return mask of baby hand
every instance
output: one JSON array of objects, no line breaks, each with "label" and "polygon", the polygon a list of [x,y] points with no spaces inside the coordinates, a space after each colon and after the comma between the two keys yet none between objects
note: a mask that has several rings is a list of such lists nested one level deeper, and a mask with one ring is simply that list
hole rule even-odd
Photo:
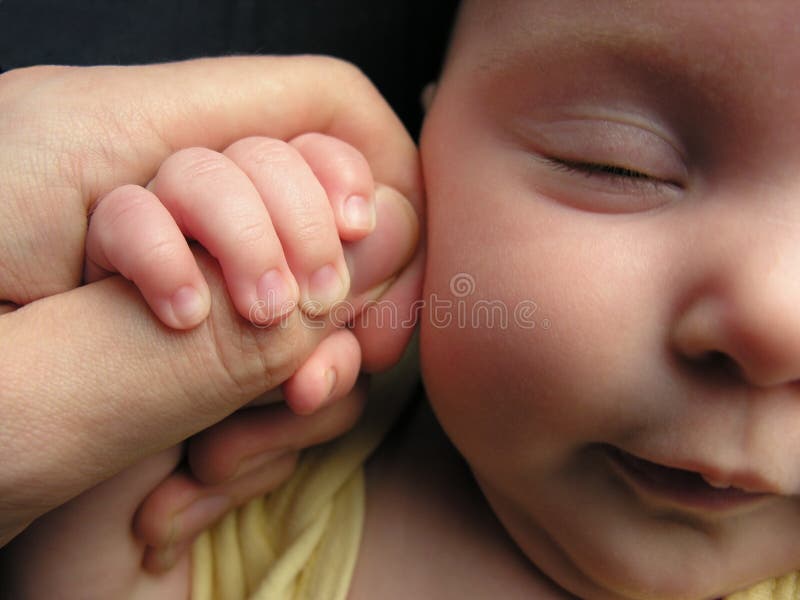
[{"label": "baby hand", "polygon": [[188,329],[200,324],[209,314],[209,289],[189,249],[187,238],[196,240],[219,260],[231,299],[241,316],[259,325],[271,325],[298,306],[309,315],[321,315],[347,296],[350,280],[340,240],[356,241],[371,233],[375,225],[374,184],[366,159],[350,145],[329,136],[308,133],[288,143],[270,138],[249,138],[236,142],[221,153],[202,148],[181,149],[167,159],[147,188],[130,185],[114,189],[95,205],[87,235],[85,277],[88,282],[118,272],[135,283],[158,318],[171,328]]}]

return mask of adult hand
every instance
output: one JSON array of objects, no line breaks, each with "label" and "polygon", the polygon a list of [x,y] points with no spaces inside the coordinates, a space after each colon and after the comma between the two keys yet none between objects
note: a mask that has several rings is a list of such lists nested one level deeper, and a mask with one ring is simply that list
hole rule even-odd
[{"label": "adult hand", "polygon": [[[205,325],[186,334],[167,331],[152,317],[136,291],[124,279],[112,278],[79,289],[88,208],[96,198],[123,183],[147,184],[165,157],[181,147],[200,146],[220,149],[245,136],[260,135],[288,139],[306,131],[320,131],[349,142],[366,155],[376,179],[398,190],[419,212],[421,197],[415,147],[382,99],[357,70],[337,60],[318,58],[234,58],[143,67],[41,68],[12,71],[0,76],[0,178],[3,195],[0,216],[5,225],[0,241],[0,299],[21,309],[0,316],[0,409],[4,416],[0,431],[0,543],[5,543],[34,518],[140,459],[176,443],[214,423],[291,375],[331,328],[310,328],[295,314],[280,328],[257,330],[234,313],[221,286],[213,259],[199,253],[213,293],[213,313]],[[411,330],[373,327],[356,331],[367,368],[381,368],[398,358]],[[383,297],[403,316],[417,297],[422,261],[418,252]],[[402,268],[402,264],[380,264],[354,249],[349,264],[355,278],[362,277],[364,297]],[[406,257],[408,253],[390,244],[412,245],[416,224],[409,219],[382,244],[387,256]]]}]

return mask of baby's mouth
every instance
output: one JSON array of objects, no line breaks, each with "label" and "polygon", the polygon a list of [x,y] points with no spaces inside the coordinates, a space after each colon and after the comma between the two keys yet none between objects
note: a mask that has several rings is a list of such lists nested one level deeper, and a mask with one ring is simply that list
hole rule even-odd
[{"label": "baby's mouth", "polygon": [[638,493],[647,497],[665,500],[670,504],[691,509],[706,511],[726,511],[749,504],[772,495],[761,491],[748,490],[731,485],[724,481],[715,481],[712,477],[696,471],[666,466],[639,457],[612,446],[607,446],[607,455],[615,472]]}]

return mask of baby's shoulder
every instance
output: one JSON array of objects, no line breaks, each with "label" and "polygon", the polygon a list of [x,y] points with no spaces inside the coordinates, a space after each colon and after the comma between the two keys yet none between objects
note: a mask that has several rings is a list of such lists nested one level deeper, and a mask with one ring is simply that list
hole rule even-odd
[{"label": "baby's shoulder", "polygon": [[366,466],[366,512],[363,537],[348,598],[352,600],[371,598],[445,597],[568,598],[546,580],[510,540],[483,497],[466,464],[441,430],[427,403],[419,402],[388,437]]}]

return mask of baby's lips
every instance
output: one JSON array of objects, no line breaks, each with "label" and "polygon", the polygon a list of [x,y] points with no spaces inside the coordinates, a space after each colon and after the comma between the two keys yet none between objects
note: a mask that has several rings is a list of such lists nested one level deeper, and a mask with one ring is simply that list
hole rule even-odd
[{"label": "baby's lips", "polygon": [[377,217],[375,230],[365,238],[357,242],[344,244],[344,252],[351,279],[350,293],[348,299],[358,310],[363,302],[376,299],[380,296],[399,273],[410,262],[419,241],[419,221],[411,203],[401,194],[392,188],[376,184],[375,200]]}]

